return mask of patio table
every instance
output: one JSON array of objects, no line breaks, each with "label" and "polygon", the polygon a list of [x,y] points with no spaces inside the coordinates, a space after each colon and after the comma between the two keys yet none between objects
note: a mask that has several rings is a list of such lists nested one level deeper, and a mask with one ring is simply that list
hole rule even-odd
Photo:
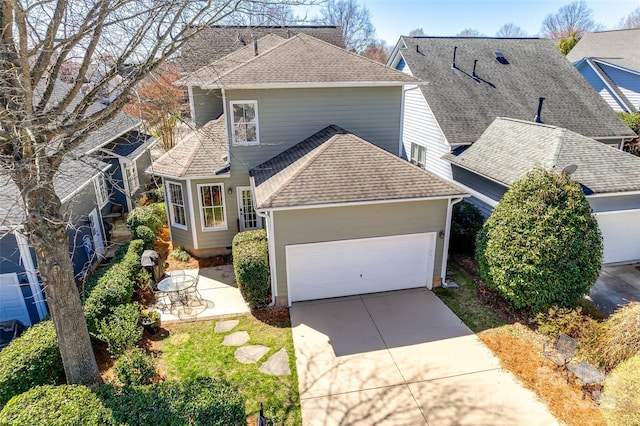
[{"label": "patio table", "polygon": [[602,383],[606,379],[603,373],[592,365],[588,363],[584,362],[579,363],[567,365],[567,369],[573,373],[582,383],[583,397],[587,395],[589,385],[593,385]]},{"label": "patio table", "polygon": [[196,282],[195,277],[188,275],[170,275],[159,282],[157,286],[159,290],[167,294],[170,300],[171,310],[175,309],[175,304],[179,303],[184,306],[188,306],[188,290],[197,283]]}]

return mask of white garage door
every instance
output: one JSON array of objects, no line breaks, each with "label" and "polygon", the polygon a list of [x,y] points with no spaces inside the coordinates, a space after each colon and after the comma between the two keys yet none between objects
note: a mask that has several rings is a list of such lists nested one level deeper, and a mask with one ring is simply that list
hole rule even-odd
[{"label": "white garage door", "polygon": [[631,261],[640,259],[640,211],[636,210],[628,210],[628,211],[596,213],[596,215],[603,238],[604,253],[603,254],[603,263],[610,263]]},{"label": "white garage door", "polygon": [[14,273],[0,275],[0,321],[4,321],[12,319],[17,319],[27,326],[32,324],[31,323],[24,298],[19,286],[17,275]]},{"label": "white garage door", "polygon": [[425,286],[431,288],[432,282],[436,237],[436,233],[423,233],[406,235],[293,245],[286,246],[287,278],[290,302],[386,291]]}]

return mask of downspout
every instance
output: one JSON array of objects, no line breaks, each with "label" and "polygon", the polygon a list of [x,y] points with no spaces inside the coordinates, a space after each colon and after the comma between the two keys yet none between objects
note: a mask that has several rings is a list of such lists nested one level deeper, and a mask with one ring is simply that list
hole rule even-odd
[{"label": "downspout", "polygon": [[441,272],[441,285],[445,283],[446,279],[446,274],[448,258],[448,253],[450,234],[452,215],[452,211],[453,205],[463,201],[463,197],[456,199],[449,199],[446,222],[445,232],[442,261]]},{"label": "downspout", "polygon": [[224,125],[226,143],[227,151],[227,162],[230,166],[231,163],[230,146],[231,143],[229,135],[228,122],[229,118],[227,114],[226,99],[226,92],[224,88],[222,88],[221,91],[223,103],[223,107]]},{"label": "downspout", "polygon": [[[273,219],[272,212],[268,210],[262,211],[256,209],[255,211],[258,216],[266,220],[266,227],[269,256],[269,264],[271,280],[271,285],[272,301],[268,306],[272,307],[275,306],[277,290],[277,278],[275,260],[275,242],[273,236]],[[250,179],[253,198],[255,201],[255,183],[252,175]]]}]

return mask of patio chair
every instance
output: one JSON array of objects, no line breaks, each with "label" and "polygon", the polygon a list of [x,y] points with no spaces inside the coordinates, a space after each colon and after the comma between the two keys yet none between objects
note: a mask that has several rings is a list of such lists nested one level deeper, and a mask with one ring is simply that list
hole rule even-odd
[{"label": "patio chair", "polygon": [[[543,346],[543,355],[558,367],[565,369],[574,356],[579,343],[571,337],[565,334],[559,334],[556,339],[545,342]],[[569,375],[567,370],[567,383],[569,379]]]},{"label": "patio chair", "polygon": [[167,297],[166,293],[162,291],[157,288],[157,283],[149,282],[148,285],[153,294],[154,300],[154,306],[158,309],[162,311],[169,311],[169,306],[166,302],[166,297]]},{"label": "patio chair", "polygon": [[193,278],[195,278],[195,282],[193,286],[189,287],[187,290],[187,300],[188,298],[190,305],[192,300],[197,302],[198,305],[202,305],[202,304],[206,303],[202,297],[198,289],[199,281],[199,275],[197,275]]}]

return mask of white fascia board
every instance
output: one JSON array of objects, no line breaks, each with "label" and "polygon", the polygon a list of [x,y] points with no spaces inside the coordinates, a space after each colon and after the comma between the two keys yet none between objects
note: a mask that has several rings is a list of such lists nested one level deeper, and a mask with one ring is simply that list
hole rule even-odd
[{"label": "white fascia board", "polygon": [[626,104],[621,100],[616,91],[611,86],[607,81],[606,79],[602,77],[601,73],[588,59],[586,62],[587,64],[598,77],[601,81],[607,88],[611,96],[615,98],[619,105],[623,107],[625,109],[627,109]]},{"label": "white fascia board", "polygon": [[640,195],[640,190],[636,190],[638,191],[619,192],[611,193],[601,193],[589,195],[586,196],[587,199],[593,198],[597,198],[616,197],[623,196]]},{"label": "white fascia board", "polygon": [[161,173],[149,170],[149,168],[144,171],[145,174],[147,174],[164,178],[178,180],[183,180],[188,179],[192,180],[209,179],[219,179],[217,178],[223,179],[230,178],[232,174],[228,173],[217,175],[204,175],[200,176],[200,175],[184,177],[186,176],[179,176]]},{"label": "white fascia board", "polygon": [[619,70],[630,73],[640,76],[640,71],[638,71],[618,65],[605,61],[602,60],[598,58],[592,58],[593,61],[601,64],[607,66],[618,69]]},{"label": "white fascia board", "polygon": [[290,83],[286,84],[278,83],[252,84],[224,85],[213,84],[200,86],[206,90],[220,90],[224,88],[228,90],[253,89],[270,89],[315,88],[340,88],[363,87],[392,87],[403,86],[411,84],[420,85],[426,85],[426,82],[418,81],[393,81],[375,82],[338,82],[316,83],[312,82],[302,83]]},{"label": "white fascia board", "polygon": [[401,57],[400,50],[404,48],[406,48],[406,44],[405,44],[403,39],[402,36],[400,36],[393,49],[389,57],[386,65],[392,68],[395,68],[399,62],[399,57]]}]

